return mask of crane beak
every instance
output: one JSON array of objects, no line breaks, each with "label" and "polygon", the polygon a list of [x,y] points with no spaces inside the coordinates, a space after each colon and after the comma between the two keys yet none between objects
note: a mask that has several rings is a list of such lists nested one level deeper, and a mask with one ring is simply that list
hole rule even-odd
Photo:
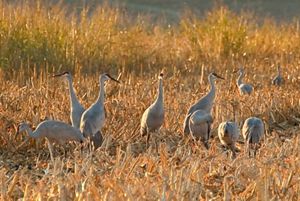
[{"label": "crane beak", "polygon": [[214,73],[214,76],[220,79],[225,80],[224,78]]},{"label": "crane beak", "polygon": [[69,72],[62,72],[64,73],[55,74],[51,77],[59,77],[66,74],[69,74]]},{"label": "crane beak", "polygon": [[112,77],[108,74],[106,75],[112,80],[118,83],[119,83],[121,82],[116,79]]}]

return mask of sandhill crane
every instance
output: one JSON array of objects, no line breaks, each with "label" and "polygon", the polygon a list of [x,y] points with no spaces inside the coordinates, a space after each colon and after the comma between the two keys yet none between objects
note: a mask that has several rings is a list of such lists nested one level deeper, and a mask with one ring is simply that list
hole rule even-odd
[{"label": "sandhill crane", "polygon": [[[102,139],[101,130],[104,124],[105,120],[104,102],[105,96],[104,85],[105,81],[110,80],[112,80],[118,83],[119,83],[119,81],[111,77],[108,73],[105,73],[100,75],[100,87],[99,94],[97,99],[82,115],[80,125],[80,130],[86,138],[90,138],[93,143],[95,148],[98,148],[101,144],[102,143]],[[96,135],[101,135],[100,137]]]},{"label": "sandhill crane", "polygon": [[232,158],[233,160],[236,156],[235,148],[235,144],[238,139],[240,134],[239,131],[238,126],[236,123],[236,122],[227,121],[221,123],[218,128],[218,136],[220,140],[221,144],[229,148],[232,152]]},{"label": "sandhill crane", "polygon": [[77,98],[73,87],[72,79],[72,75],[68,72],[64,72],[59,74],[54,75],[54,77],[58,77],[62,76],[63,78],[67,79],[69,87],[70,104],[71,108],[70,116],[71,122],[73,126],[74,127],[79,129],[80,127],[80,123],[81,117],[85,109],[84,108],[80,103]]},{"label": "sandhill crane", "polygon": [[232,154],[231,158],[234,159],[236,156],[235,144],[238,139],[240,135],[240,131],[236,122],[235,115],[235,105],[234,103],[232,104],[233,108],[233,115],[234,121],[226,121],[219,124],[218,131],[218,136],[221,143],[223,145],[231,150]]},{"label": "sandhill crane", "polygon": [[211,110],[214,102],[215,96],[215,92],[216,90],[215,85],[215,81],[217,78],[221,79],[225,79],[221,77],[214,73],[210,73],[208,77],[208,78],[210,85],[210,91],[204,96],[200,99],[194,104],[190,107],[187,113],[185,118],[183,128],[184,126],[184,132],[185,134],[189,134],[190,133],[189,124],[189,119],[192,113],[196,111],[197,110],[203,110],[210,114],[211,114]]},{"label": "sandhill crane", "polygon": [[239,72],[239,76],[236,83],[240,93],[242,95],[246,94],[250,95],[252,93],[253,89],[252,85],[248,84],[244,84],[242,81],[242,79],[244,76],[244,69],[242,68],[240,68],[238,72]]},{"label": "sandhill crane", "polygon": [[245,149],[248,153],[250,157],[250,145],[253,145],[254,147],[254,156],[256,155],[257,145],[260,141],[264,134],[264,124],[262,120],[258,118],[254,117],[251,117],[245,120],[242,130],[242,133],[245,140],[246,145]]},{"label": "sandhill crane", "polygon": [[277,73],[276,77],[274,77],[273,81],[272,79],[272,84],[278,86],[282,85],[284,81],[283,77],[281,75],[281,68],[279,64],[278,63],[277,69]]},{"label": "sandhill crane", "polygon": [[140,130],[141,135],[143,136],[147,134],[147,143],[148,141],[150,136],[150,132],[156,131],[157,130],[162,126],[164,119],[164,115],[163,96],[163,73],[161,73],[158,78],[158,93],[156,98],[153,104],[150,105],[144,112],[141,119]]},{"label": "sandhill crane", "polygon": [[211,125],[213,121],[212,116],[207,111],[201,110],[197,110],[191,114],[189,120],[189,126],[190,132],[195,139],[201,141],[208,150],[209,148],[209,142],[208,142],[210,137]]},{"label": "sandhill crane", "polygon": [[63,122],[54,120],[46,120],[44,121],[43,121],[38,125],[34,131],[29,127],[28,123],[21,123],[18,128],[17,134],[21,132],[26,131],[29,135],[31,137],[36,139],[39,138],[44,138],[44,137],[48,139],[49,144],[50,155],[53,162],[52,145],[52,143],[55,142],[61,145],[63,145],[68,142],[71,141],[76,141],[82,143],[85,139],[79,129],[75,128],[72,126]]}]

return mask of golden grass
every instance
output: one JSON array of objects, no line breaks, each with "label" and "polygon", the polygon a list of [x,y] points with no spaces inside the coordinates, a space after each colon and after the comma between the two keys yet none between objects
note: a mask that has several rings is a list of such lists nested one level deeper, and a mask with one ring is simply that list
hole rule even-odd
[{"label": "golden grass", "polygon": [[[53,165],[47,156],[48,151],[43,142],[39,149],[33,140],[19,147],[25,138],[14,139],[15,127],[20,121],[26,120],[36,126],[45,116],[69,122],[69,102],[65,83],[56,81],[48,77],[26,79],[26,83],[19,85],[14,81],[2,81],[1,86],[1,145],[1,193],[4,199],[22,197],[30,199],[38,197],[42,199],[46,197],[76,199],[100,198],[104,200],[127,199],[159,199],[164,196],[168,199],[197,199],[213,198],[220,199],[225,196],[238,199],[248,199],[252,196],[261,199],[297,199],[299,168],[298,158],[299,148],[299,125],[299,117],[299,92],[289,93],[297,87],[288,79],[283,89],[275,89],[262,79],[248,79],[253,83],[262,83],[262,87],[257,87],[254,96],[241,98],[233,86],[233,75],[224,73],[226,80],[218,82],[217,98],[213,113],[214,118],[212,146],[208,152],[199,144],[194,144],[188,137],[183,137],[181,133],[183,118],[188,106],[207,91],[206,75],[203,86],[198,83],[200,75],[192,74],[187,80],[177,72],[166,77],[165,82],[165,97],[166,121],[160,133],[153,135],[150,148],[145,150],[145,139],[141,139],[136,129],[143,111],[151,102],[156,91],[156,76],[138,77],[127,75],[122,77],[122,84],[119,86],[113,83],[107,83],[106,110],[108,119],[104,131],[106,141],[101,149],[91,154],[86,151],[82,153],[78,150],[73,152],[74,146],[69,147],[69,156],[63,158],[60,152],[56,152],[56,161]],[[230,103],[231,99],[240,102],[240,109],[238,113],[240,123],[246,118],[253,115],[262,117],[266,122],[266,136],[257,159],[248,159],[243,152],[243,141],[241,137],[238,147],[241,151],[235,161],[230,161],[220,147],[216,134],[217,125],[223,120],[232,118]],[[78,76],[74,78],[76,88],[83,104],[87,106],[96,98],[98,91],[98,76]]]},{"label": "golden grass", "polygon": [[[85,19],[82,13],[78,23],[65,17],[65,12],[56,7],[47,15],[47,7],[14,6],[2,3],[2,21],[1,30],[15,28],[6,35],[1,35],[1,44],[10,41],[13,33],[26,38],[22,46],[1,45],[1,67],[13,69],[8,76],[2,69],[0,83],[0,195],[2,200],[15,200],[22,197],[26,200],[44,199],[63,200],[219,200],[299,200],[299,143],[300,103],[298,58],[299,52],[299,32],[294,24],[286,25],[265,24],[259,27],[246,16],[237,16],[223,8],[208,14],[206,20],[185,17],[178,27],[165,28],[161,25],[145,26],[140,22],[126,22],[118,10],[100,8],[90,19]],[[52,77],[46,72],[58,69],[60,64],[74,72],[74,85],[80,100],[86,108],[95,100],[98,94],[99,71],[103,72],[109,70],[116,75],[122,73],[120,86],[109,81],[106,86],[106,109],[107,119],[104,130],[105,141],[100,150],[90,153],[86,150],[81,151],[74,145],[67,145],[68,155],[64,158],[58,148],[55,153],[56,158],[54,164],[49,160],[47,147],[44,141],[38,142],[32,140],[23,144],[25,136],[15,138],[16,127],[20,121],[28,121],[35,127],[42,119],[51,118],[69,122],[69,101],[66,83]],[[249,159],[244,153],[244,145],[241,137],[237,146],[241,150],[236,160],[231,161],[223,151],[216,135],[216,128],[221,121],[232,119],[231,101],[239,103],[237,119],[240,125],[248,116],[258,116],[264,119],[266,127],[266,134],[256,159]],[[195,143],[188,137],[182,135],[182,125],[187,107],[208,91],[207,76],[210,71],[215,71],[227,80],[217,82],[217,96],[213,110],[214,120],[210,150],[206,151],[200,144]],[[163,67],[167,72],[164,80],[166,120],[160,132],[152,135],[150,145],[147,150],[145,140],[140,137],[138,130],[140,118],[144,110],[153,100],[157,85],[157,75]],[[236,74],[232,73],[240,64],[244,64],[246,71],[246,81],[254,85],[256,91],[252,96],[239,97],[235,84]],[[286,81],[282,88],[276,88],[270,85],[270,78],[275,75],[274,65],[281,61],[283,68],[283,75]],[[31,37],[38,33],[44,33],[42,37]],[[25,27],[22,34],[18,26]],[[13,41],[20,45],[19,38]],[[94,69],[100,65],[102,70]],[[45,61],[43,55],[48,57]]]}]

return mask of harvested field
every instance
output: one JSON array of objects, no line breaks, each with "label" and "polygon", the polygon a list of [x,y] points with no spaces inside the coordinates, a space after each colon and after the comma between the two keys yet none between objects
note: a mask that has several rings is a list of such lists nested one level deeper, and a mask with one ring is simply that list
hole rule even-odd
[{"label": "harvested field", "polygon": [[[0,32],[0,187],[1,200],[16,200],[20,198],[27,200],[43,199],[60,200],[299,200],[300,176],[299,148],[300,120],[300,79],[299,68],[300,42],[298,21],[287,24],[276,24],[268,20],[259,26],[251,14],[237,15],[224,7],[216,8],[201,20],[189,14],[176,26],[153,25],[145,18],[127,21],[122,11],[103,5],[91,16],[87,18],[85,9],[79,16],[64,12],[62,5],[56,5],[51,8],[38,4],[33,6],[8,4],[1,1]],[[67,84],[60,79],[53,78],[51,74],[71,70],[78,98],[86,109],[98,96],[100,73],[107,72],[120,79],[121,85],[110,82],[106,84],[105,110],[107,119],[103,131],[105,138],[103,145],[98,150],[90,152],[87,147],[82,148],[71,143],[66,146],[67,153],[64,157],[61,147],[55,146],[55,161],[51,161],[45,140],[28,139],[25,133],[15,138],[19,122],[28,121],[35,128],[43,119],[54,119],[69,122],[70,109]],[[246,117],[255,116],[263,119],[266,131],[256,158],[249,158],[244,151],[244,140],[241,136],[237,144],[239,151],[235,160],[231,160],[221,147],[217,134],[217,126],[223,121],[233,119],[232,103],[236,103],[237,122],[241,126]],[[194,142],[191,137],[183,135],[182,129],[184,118],[188,108],[209,90],[207,75],[214,71],[226,79],[216,82],[217,92],[212,114],[214,118],[210,149],[206,150],[199,142]],[[164,88],[165,121],[160,131],[151,135],[149,146],[146,148],[146,139],[139,135],[139,123],[144,110],[152,103],[157,92],[157,77],[161,70],[165,71]],[[242,65],[246,68],[244,81],[254,86],[254,93],[249,96],[241,96],[235,84],[238,75],[235,71]],[[281,64],[285,84],[280,87],[271,86],[271,80],[276,74],[276,65]]]}]

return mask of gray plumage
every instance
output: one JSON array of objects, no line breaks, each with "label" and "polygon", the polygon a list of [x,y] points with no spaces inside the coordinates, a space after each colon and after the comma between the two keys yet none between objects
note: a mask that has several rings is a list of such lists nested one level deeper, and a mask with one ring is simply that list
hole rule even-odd
[{"label": "gray plumage", "polygon": [[210,90],[206,95],[201,98],[194,104],[190,107],[187,113],[185,118],[183,127],[184,129],[184,134],[190,134],[189,123],[189,119],[192,113],[196,111],[197,110],[203,110],[210,114],[212,109],[215,97],[215,90],[216,92],[215,83],[216,78],[225,79],[221,77],[214,73],[210,73],[208,77],[209,82],[210,86]]},{"label": "gray plumage", "polygon": [[235,148],[235,144],[239,137],[240,133],[238,127],[238,125],[234,122],[227,121],[225,122],[221,122],[223,123],[219,124],[218,131],[218,136],[221,143],[223,145],[229,148],[232,152],[232,158],[235,158],[236,156]]},{"label": "gray plumage", "polygon": [[237,80],[237,84],[236,82],[238,88],[241,95],[247,94],[249,95],[253,92],[253,88],[252,85],[248,84],[244,84],[242,81],[242,80],[244,76],[244,70],[242,67],[239,71],[239,76]]},{"label": "gray plumage", "polygon": [[264,134],[264,124],[262,120],[258,118],[254,117],[249,117],[251,118],[246,119],[246,121],[244,122],[242,130],[242,134],[245,140],[246,146],[249,156],[250,156],[250,146],[253,145],[254,145],[254,155],[256,155],[256,147],[257,145],[260,141]]},{"label": "gray plumage", "polygon": [[83,142],[85,138],[82,134],[79,129],[75,128],[72,126],[63,122],[54,120],[47,120],[42,122],[38,125],[34,131],[32,131],[32,130],[27,123],[21,123],[18,128],[18,133],[25,131],[29,134],[29,136],[36,139],[45,137],[46,138],[51,142],[55,142],[61,145],[63,145],[68,142],[71,141]]},{"label": "gray plumage", "polygon": [[283,84],[284,80],[282,76],[281,75],[281,68],[279,64],[277,67],[277,74],[272,81],[272,84],[277,86],[281,86]]},{"label": "gray plumage", "polygon": [[210,137],[211,125],[213,121],[212,117],[207,111],[201,110],[197,110],[191,114],[189,120],[189,127],[191,135],[197,140],[201,139],[200,140],[208,150],[209,147],[209,142],[208,142]]},{"label": "gray plumage", "polygon": [[158,93],[156,98],[153,104],[150,105],[145,111],[142,116],[140,126],[140,132],[142,136],[148,134],[148,139],[149,137],[149,133],[158,130],[162,125],[164,121],[164,114],[163,95],[163,74],[161,73],[158,80]]},{"label": "gray plumage", "polygon": [[[119,83],[120,82],[113,78],[108,74],[106,73],[100,75],[100,88],[98,97],[95,103],[94,103],[82,114],[81,119],[80,126],[80,130],[86,138],[90,138],[94,145],[97,149],[96,145],[101,145],[102,141],[102,139],[101,130],[105,122],[104,100],[105,98],[104,84],[106,80],[111,80],[115,81]],[[101,135],[100,137],[94,135]]]},{"label": "gray plumage", "polygon": [[73,126],[74,127],[79,129],[80,127],[80,123],[81,117],[85,109],[84,108],[80,103],[76,96],[73,85],[72,79],[72,75],[68,72],[65,72],[60,74],[54,75],[54,77],[62,76],[66,79],[67,79],[69,87],[70,107],[71,105],[70,118],[71,122]]}]

